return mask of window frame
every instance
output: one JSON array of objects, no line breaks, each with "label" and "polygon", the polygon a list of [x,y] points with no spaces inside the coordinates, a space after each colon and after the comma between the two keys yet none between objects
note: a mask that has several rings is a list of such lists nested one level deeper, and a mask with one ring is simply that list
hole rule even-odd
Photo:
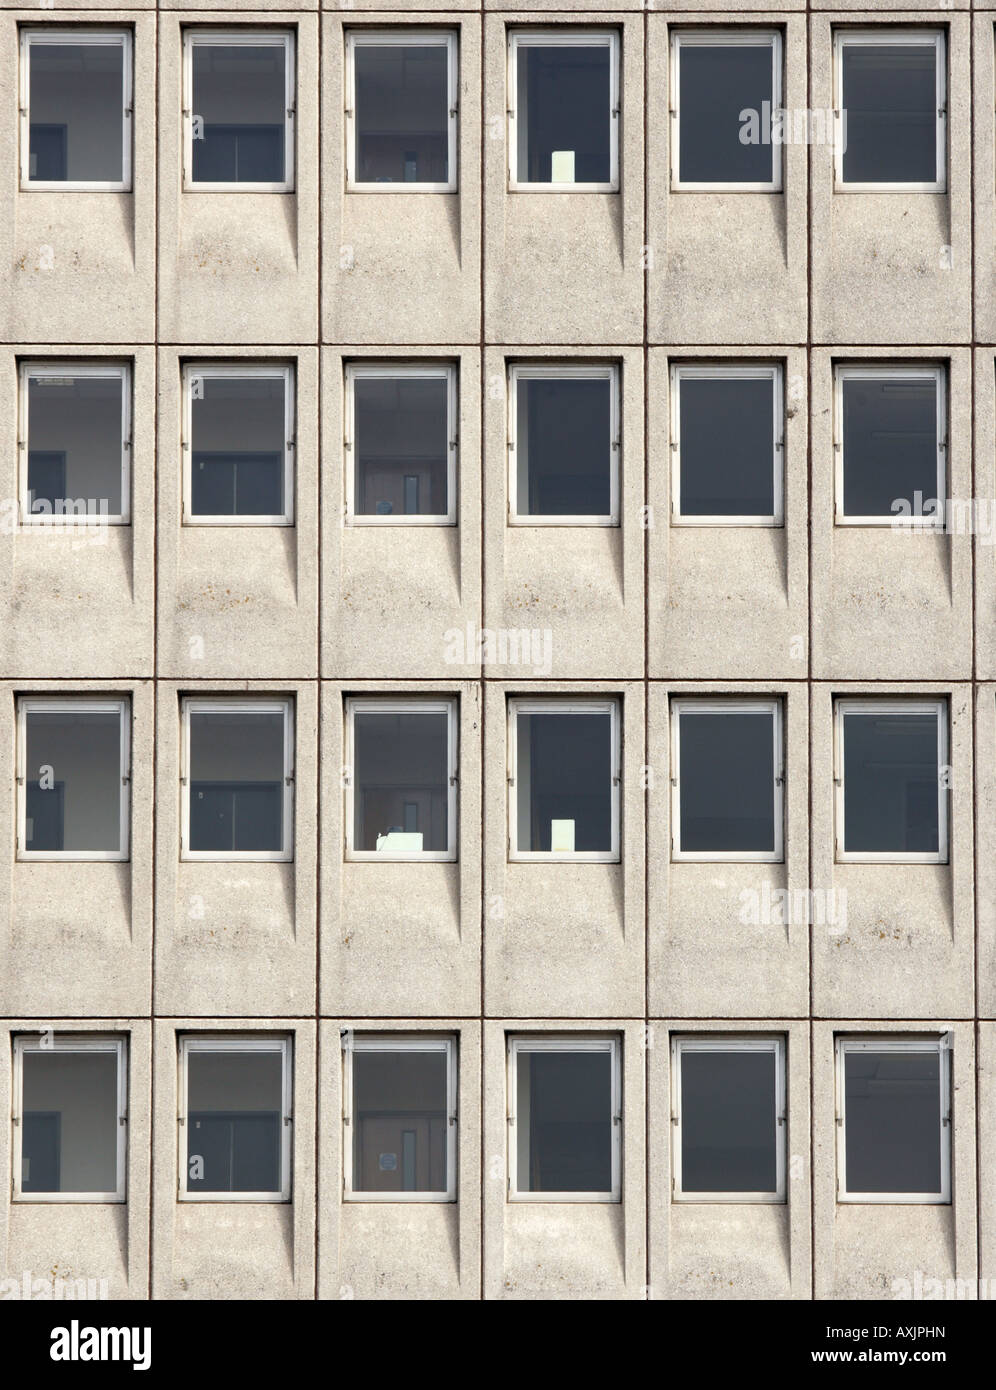
[{"label": "window frame", "polygon": [[[268,28],[261,25],[248,28],[193,24],[184,25],[182,32],[182,177],[181,188],[184,193],[292,193],[296,191],[296,166],[295,161],[297,96],[296,91],[296,30],[292,28]],[[194,181],[193,173],[193,48],[198,47],[275,47],[282,44],[285,52],[284,161],[284,180],[274,182],[242,182]]]},{"label": "window frame", "polygon": [[669,73],[671,84],[670,129],[670,192],[737,193],[779,193],[784,191],[784,164],[783,143],[771,141],[772,159],[772,179],[767,181],[718,181],[680,180],[680,51],[684,47],[772,47],[772,112],[782,109],[783,91],[783,35],[781,29],[756,27],[746,23],[732,28],[676,29],[672,31],[669,59]]},{"label": "window frame", "polygon": [[[342,1137],[343,1197],[344,1202],[373,1203],[455,1203],[457,1199],[458,1125],[459,1127],[457,1036],[453,1033],[357,1033],[348,1028],[342,1037],[343,1069]],[[446,1060],[446,1095],[447,1117],[446,1158],[447,1188],[439,1191],[378,1192],[355,1188],[353,1182],[355,1128],[353,1058],[356,1052],[385,1052],[444,1053]]]},{"label": "window frame", "polygon": [[[732,697],[704,696],[673,696],[670,703],[671,801],[671,862],[734,863],[785,863],[785,783],[786,777],[784,696],[757,696],[737,695]],[[681,848],[681,826],[680,803],[681,783],[680,760],[680,715],[686,709],[712,714],[747,713],[768,710],[772,713],[774,788],[774,843],[771,852],[745,851],[686,851]]]},{"label": "window frame", "polygon": [[[833,31],[833,80],[834,100],[833,189],[834,193],[947,192],[947,46],[945,29],[913,24],[887,28],[868,28],[835,25]],[[933,46],[935,50],[935,166],[937,176],[933,182],[849,182],[844,180],[843,147],[841,128],[843,100],[844,49],[850,46]]]},{"label": "window frame", "polygon": [[[948,765],[950,741],[948,699],[943,696],[898,697],[858,695],[834,697],[833,770],[834,794],[834,863],[898,864],[945,864],[950,862],[949,790],[942,785],[940,771]],[[903,853],[897,852],[845,851],[845,826],[844,811],[845,777],[844,717],[849,713],[878,715],[935,714],[937,723],[938,852],[912,851]]]},{"label": "window frame", "polygon": [[[457,525],[457,480],[460,428],[458,395],[457,364],[453,362],[402,363],[395,366],[386,361],[366,359],[346,363],[344,375],[344,476],[345,496],[343,514],[345,526],[453,526]],[[355,382],[359,380],[418,380],[445,379],[447,383],[447,512],[441,513],[410,515],[402,514],[380,515],[355,512],[356,492],[355,480],[356,462]]]},{"label": "window frame", "polygon": [[[835,363],[833,380],[834,402],[833,420],[834,442],[834,526],[905,528],[944,532],[946,525],[948,426],[947,413],[946,366],[942,363],[918,363],[908,360],[892,363],[867,358],[869,366],[853,361]],[[843,511],[845,467],[844,432],[844,385],[848,380],[891,381],[926,379],[934,379],[937,428],[935,442],[936,464],[936,499],[941,504],[937,514],[906,516],[900,513],[861,515],[848,514]]]},{"label": "window frame", "polygon": [[[459,77],[457,29],[429,28],[413,25],[388,28],[356,28],[345,30],[345,105],[343,122],[345,143],[345,192],[386,193],[450,193],[458,191],[458,157]],[[355,52],[357,47],[445,47],[447,52],[447,169],[449,177],[446,181],[384,183],[359,180],[356,176],[356,142],[358,133],[356,115]]]},{"label": "window frame", "polygon": [[[294,1120],[293,1069],[292,1055],[294,1038],[291,1033],[255,1034],[187,1032],[178,1032],[177,1160],[178,1202],[220,1202],[289,1203],[292,1199],[292,1137]],[[192,1052],[243,1053],[279,1052],[281,1056],[281,1118],[280,1171],[281,1187],[279,1192],[192,1192],[187,1188],[189,1151],[188,1101],[189,1091],[188,1059]]]},{"label": "window frame", "polygon": [[[133,192],[133,31],[132,27],[102,26],[75,27],[70,24],[40,26],[28,24],[19,30],[19,191],[74,192]],[[113,41],[122,47],[122,113],[121,117],[122,175],[121,180],[32,180],[30,173],[30,51],[32,46],[108,46]]]},{"label": "window frame", "polygon": [[[344,727],[345,769],[343,777],[344,789],[344,862],[387,863],[405,863],[456,862],[458,858],[459,702],[456,695],[421,696],[400,694],[380,697],[374,695],[346,696],[344,703]],[[356,783],[354,718],[357,713],[390,714],[447,714],[447,849],[387,853],[377,850],[362,850],[355,848],[355,793]]]},{"label": "window frame", "polygon": [[[508,363],[506,376],[507,388],[507,470],[508,503],[507,525],[512,526],[615,527],[620,526],[620,479],[622,448],[621,402],[621,375],[619,363],[586,362],[568,359],[546,359],[542,361],[517,361]],[[609,494],[610,508],[608,514],[536,514],[520,511],[518,493],[518,386],[524,380],[605,380],[609,382],[610,404]]]},{"label": "window frame", "polygon": [[[294,696],[220,695],[182,695],[180,703],[180,862],[288,863],[294,861],[295,845],[294,791],[296,775],[295,724]],[[190,758],[191,752],[190,713],[215,713],[223,710],[235,714],[283,713],[283,782],[281,806],[283,849],[279,851],[207,851],[190,849]]]},{"label": "window frame", "polygon": [[[836,1035],[835,1040],[835,1075],[834,1088],[836,1143],[836,1200],[838,1204],[899,1205],[950,1205],[952,1201],[952,1159],[953,1107],[950,1064],[951,1050],[946,1031],[935,1038],[909,1038],[890,1033],[874,1035]],[[939,1134],[941,1191],[936,1193],[849,1192],[846,1183],[846,1108],[845,1059],[849,1052],[891,1052],[904,1055],[936,1052],[939,1057]]]},{"label": "window frame", "polygon": [[[506,1138],[507,1202],[554,1203],[622,1203],[622,1166],[621,1162],[623,1111],[622,1086],[622,1038],[620,1034],[569,1032],[534,1034],[509,1032],[506,1036]],[[518,1189],[517,1117],[517,1075],[518,1057],[521,1052],[562,1052],[595,1053],[606,1052],[610,1055],[611,1161],[610,1165],[611,1187],[607,1192],[533,1192]]]},{"label": "window frame", "polygon": [[[787,1202],[786,1161],[788,1124],[786,1082],[786,1040],[785,1035],[705,1033],[690,1034],[678,1033],[671,1037],[671,1065],[672,1203],[783,1205]],[[682,1059],[684,1054],[700,1052],[772,1052],[775,1058],[775,1133],[776,1185],[774,1191],[733,1191],[685,1192],[682,1188]]]},{"label": "window frame", "polygon": [[[59,1203],[98,1204],[119,1204],[127,1201],[128,1091],[128,1038],[122,1034],[56,1034],[46,1040],[43,1032],[36,1037],[26,1033],[13,1037],[12,1116],[13,1137],[12,1148],[12,1202],[45,1205]],[[113,1192],[89,1192],[27,1193],[23,1191],[22,1165],[23,1153],[23,1054],[36,1053],[74,1053],[115,1052],[117,1060],[116,1186]]]},{"label": "window frame", "polygon": [[[781,529],[785,523],[784,485],[785,421],[783,364],[758,360],[755,364],[746,360],[713,363],[673,360],[670,367],[671,488],[671,525],[686,527],[705,527],[722,526]],[[772,386],[773,434],[772,478],[773,482],[773,510],[770,515],[746,514],[685,515],[681,510],[681,452],[680,393],[682,380],[728,380],[771,380]]]},{"label": "window frame", "polygon": [[[17,862],[48,863],[129,862],[130,858],[131,824],[130,809],[132,779],[130,697],[71,695],[61,696],[22,694],[16,697],[17,754],[15,856]],[[117,713],[119,717],[119,812],[120,844],[117,850],[36,851],[27,849],[27,716],[32,713],[60,713],[68,709],[84,709],[93,713]]]},{"label": "window frame", "polygon": [[[235,359],[229,362],[200,363],[193,361],[183,362],[181,374],[182,406],[181,444],[182,466],[181,524],[185,526],[293,526],[295,522],[294,492],[296,449],[295,367],[292,363],[265,364],[255,360]],[[283,490],[283,510],[277,514],[232,515],[194,514],[192,507],[192,464],[194,447],[192,382],[197,379],[218,380],[282,380],[284,384]]]},{"label": "window frame", "polygon": [[[18,454],[17,477],[19,526],[127,526],[131,526],[131,457],[133,449],[132,363],[126,360],[95,358],[81,362],[24,357],[18,360]],[[28,508],[28,489],[30,442],[30,378],[58,377],[105,379],[118,379],[121,384],[121,510],[115,514],[33,513]]]},{"label": "window frame", "polygon": [[[524,696],[508,695],[507,700],[507,769],[506,773],[508,818],[508,862],[525,863],[621,863],[621,826],[622,814],[621,795],[623,754],[622,739],[622,704],[619,696],[549,695]],[[519,714],[609,714],[612,769],[610,777],[611,819],[611,848],[606,851],[555,851],[519,850],[518,844],[517,780],[517,720]]]},{"label": "window frame", "polygon": [[[506,54],[508,170],[508,191],[534,193],[616,193],[620,192],[621,34],[618,28],[582,28],[540,27],[518,24],[507,28]],[[575,182],[569,183],[535,182],[518,179],[517,123],[518,119],[517,58],[519,47],[602,47],[609,48],[609,179],[605,182]]]}]

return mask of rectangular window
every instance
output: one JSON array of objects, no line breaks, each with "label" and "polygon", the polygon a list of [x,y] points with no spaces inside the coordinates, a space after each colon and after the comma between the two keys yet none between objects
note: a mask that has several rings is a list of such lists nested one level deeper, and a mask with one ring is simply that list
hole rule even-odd
[{"label": "rectangular window", "polygon": [[837,1037],[836,1098],[838,1202],[894,1204],[945,1204],[951,1202],[951,1138],[950,1051],[946,1036],[930,1039],[898,1039],[884,1034],[866,1038]]},{"label": "rectangular window", "polygon": [[216,31],[197,28],[184,32],[184,188],[200,191],[289,192],[294,189],[295,55],[293,33],[283,31],[230,29]]},{"label": "rectangular window", "polygon": [[15,1201],[50,1202],[125,1202],[127,1091],[126,1040],[108,1035],[15,1037],[13,1089],[13,1196]]},{"label": "rectangular window", "polygon": [[574,1034],[509,1038],[507,1079],[509,1199],[517,1201],[572,1202],[618,1202],[621,1198],[621,1050],[619,1038]]},{"label": "rectangular window", "polygon": [[132,42],[129,30],[49,28],[21,30],[21,187],[25,189],[130,191],[132,171]]},{"label": "rectangular window", "polygon": [[240,861],[290,861],[293,857],[294,726],[292,700],[231,697],[186,698],[180,704],[183,740],[181,782],[182,817],[181,858],[187,860]]},{"label": "rectangular window", "polygon": [[19,506],[21,524],[78,525],[91,518],[102,524],[127,525],[130,521],[131,375],[127,364],[101,361],[86,364],[28,361],[20,363]]},{"label": "rectangular window", "polygon": [[673,364],[671,373],[672,517],[673,524],[696,525],[779,526],[783,524],[783,480],[784,426],[782,369],[775,364]]},{"label": "rectangular window", "polygon": [[837,862],[948,862],[948,723],[947,702],[942,699],[838,699],[835,706],[835,740],[834,761],[836,834]]},{"label": "rectangular window", "polygon": [[784,749],[782,703],[780,699],[679,698],[671,701],[672,761],[672,860],[782,862],[784,855],[783,835]]},{"label": "rectangular window", "polygon": [[457,1120],[456,1038],[429,1035],[358,1035],[349,1031],[344,1035],[345,1089],[344,1106],[344,1189],[346,1201],[449,1202],[456,1200]]},{"label": "rectangular window", "polygon": [[179,1200],[278,1202],[290,1200],[292,1110],[291,1039],[278,1036],[219,1036],[199,1035],[180,1038]]},{"label": "rectangular window", "polygon": [[457,373],[454,365],[434,364],[404,366],[364,362],[347,365],[345,440],[346,519],[349,524],[410,525],[451,525],[456,523],[456,470],[459,428],[457,410]]},{"label": "rectangular window", "polygon": [[386,862],[452,861],[456,859],[457,788],[457,700],[449,699],[371,697],[346,699],[346,859]]},{"label": "rectangular window", "polygon": [[19,860],[62,861],[125,861],[129,858],[130,706],[127,699],[22,697],[18,701],[18,817],[17,856]]},{"label": "rectangular window", "polygon": [[942,366],[870,363],[835,367],[836,524],[875,525],[916,524],[943,528],[945,521],[947,427],[945,400],[945,372]]},{"label": "rectangular window", "polygon": [[561,191],[590,192],[618,191],[619,85],[619,35],[611,30],[516,30],[509,35],[508,77],[509,185],[512,191],[555,192]]},{"label": "rectangular window", "polygon": [[878,30],[841,29],[835,32],[835,106],[840,114],[834,145],[836,185],[842,191],[946,191],[946,62],[944,33],[938,30],[890,28]]},{"label": "rectangular window", "polygon": [[218,525],[293,525],[295,415],[292,367],[235,362],[223,365],[187,364],[183,371],[184,427],[184,488],[183,507],[185,524]]},{"label": "rectangular window", "polygon": [[521,525],[619,525],[620,434],[619,375],[617,366],[546,363],[509,367],[509,522]]},{"label": "rectangular window", "polygon": [[371,192],[447,192],[456,191],[458,83],[456,33],[411,27],[391,31],[357,30],[346,35],[346,189]]},{"label": "rectangular window", "polygon": [[509,847],[511,860],[615,862],[620,858],[620,813],[621,749],[619,701],[611,700],[548,698],[512,698],[508,704],[509,792]]},{"label": "rectangular window", "polygon": [[785,1039],[754,1036],[728,1037],[717,1034],[672,1038],[672,1159],[673,1193],[675,1201],[747,1203],[783,1203],[786,1199],[786,1138]]},{"label": "rectangular window", "polygon": [[672,38],[672,151],[672,189],[690,191],[780,191],[782,186],[781,140],[772,137],[773,117],[781,109],[782,41],[780,32],[743,27],[729,30],[678,31]]}]

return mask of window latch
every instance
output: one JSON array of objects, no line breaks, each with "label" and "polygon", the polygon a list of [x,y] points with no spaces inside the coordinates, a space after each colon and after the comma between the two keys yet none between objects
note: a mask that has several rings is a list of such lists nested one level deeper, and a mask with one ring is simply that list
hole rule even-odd
[{"label": "window latch", "polygon": [[458,113],[458,105],[454,105],[453,107],[449,109],[449,114],[450,118],[455,118]]},{"label": "window latch", "polygon": [[290,786],[294,781],[294,773],[290,773],[285,778],[285,785]]},{"label": "window latch", "polygon": [[283,1117],[283,1122],[285,1126],[292,1124],[293,1120],[293,1116],[287,1115]]}]

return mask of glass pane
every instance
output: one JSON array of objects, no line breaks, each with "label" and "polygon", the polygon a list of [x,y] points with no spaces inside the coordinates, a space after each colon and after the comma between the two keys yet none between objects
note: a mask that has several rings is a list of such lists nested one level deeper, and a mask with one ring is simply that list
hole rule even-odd
[{"label": "glass pane", "polygon": [[846,1189],[852,1193],[939,1193],[941,1186],[940,1060],[937,1051],[903,1054],[886,1052],[845,1052]]},{"label": "glass pane", "polygon": [[448,183],[448,57],[446,45],[381,45],[357,44],[354,51],[355,77],[356,181],[376,183]]},{"label": "glass pane", "polygon": [[449,445],[449,384],[446,378],[358,377],[353,382],[355,477],[355,514],[400,517],[411,515],[445,516],[448,512],[447,480]]},{"label": "glass pane", "polygon": [[751,1192],[772,1193],[777,1189],[776,1146],[775,1054],[771,1052],[723,1051],[685,1051],[681,1055],[681,1184],[684,1192],[721,1193]]},{"label": "glass pane", "polygon": [[100,712],[69,707],[55,712],[26,712],[25,849],[38,853],[78,852],[83,853],[120,851],[122,835],[120,804],[121,793],[120,718],[118,711]]},{"label": "glass pane", "polygon": [[846,143],[843,153],[843,175],[846,182],[934,182],[937,177],[936,135],[937,123],[936,52],[933,44],[864,45],[850,42],[842,48],[843,104],[846,121]]},{"label": "glass pane", "polygon": [[122,182],[123,176],[124,49],[120,42],[78,44],[68,40],[65,44],[31,43],[29,47],[30,90],[29,179],[41,181]]},{"label": "glass pane", "polygon": [[844,712],[844,792],[845,852],[912,852],[937,853],[939,846],[939,801],[938,726],[935,714],[885,714]]},{"label": "glass pane", "polygon": [[285,382],[283,377],[217,377],[191,377],[191,509],[194,516],[282,516],[284,509],[284,460],[287,428],[285,418]]},{"label": "glass pane", "polygon": [[533,379],[519,376],[516,388],[517,427],[516,431],[517,511],[520,515],[605,516],[611,512],[610,484],[612,461],[611,388],[610,379]]},{"label": "glass pane", "polygon": [[199,710],[190,712],[190,849],[200,852],[280,852],[283,848],[284,720],[283,711],[253,713]]},{"label": "glass pane", "polygon": [[772,516],[774,512],[774,382],[770,377],[753,379],[723,377],[705,378],[681,378],[679,390],[680,502],[682,516]]},{"label": "glass pane", "polygon": [[727,713],[683,709],[680,713],[680,849],[685,852],[712,852],[771,853],[775,848],[774,746],[771,709]]},{"label": "glass pane", "polygon": [[279,183],[285,181],[286,57],[284,45],[195,44],[192,48],[193,99],[192,125],[193,177],[194,182]]},{"label": "glass pane", "polygon": [[516,1065],[517,1081],[517,1190],[525,1192],[606,1192],[612,1189],[611,1158],[612,1130],[611,1085],[611,1060],[609,1052],[518,1052]]},{"label": "glass pane", "polygon": [[610,51],[608,46],[517,46],[517,177],[520,182],[549,183],[608,183],[611,177],[610,158]]},{"label": "glass pane", "polygon": [[118,1080],[116,1052],[73,1053],[58,1051],[33,1051],[22,1054],[23,1078],[21,1160],[24,1193],[112,1193],[117,1190]]},{"label": "glass pane", "polygon": [[610,852],[612,848],[612,752],[611,719],[608,712],[582,713],[521,713],[517,713],[516,803],[518,820],[517,845],[520,851],[547,852]]},{"label": "glass pane", "polygon": [[80,516],[91,515],[119,516],[122,512],[122,423],[124,380],[121,376],[107,377],[76,376],[28,375],[28,509],[32,514]]},{"label": "glass pane", "polygon": [[446,852],[448,845],[448,715],[444,712],[404,713],[356,712],[354,716],[354,849],[386,853]]},{"label": "glass pane", "polygon": [[[768,128],[763,119],[764,102],[769,112],[773,105],[773,66],[771,46],[721,45],[702,46],[682,44],[680,48],[679,135],[679,180],[692,183],[771,183],[773,176],[773,149]],[[756,113],[753,125],[744,113]],[[745,137],[756,133],[755,142]]]},{"label": "glass pane", "polygon": [[187,1187],[190,1192],[279,1192],[281,1188],[282,1077],[283,1059],[279,1052],[219,1052],[192,1051],[187,1054]]},{"label": "glass pane", "polygon": [[356,1051],[353,1055],[353,1190],[359,1192],[444,1192],[447,1187],[447,1059],[444,1052],[380,1051]]},{"label": "glass pane", "polygon": [[914,515],[930,514],[938,492],[938,450],[937,385],[934,377],[917,379],[857,379],[849,377],[842,380],[844,514],[854,516],[896,516],[895,502],[903,500]]}]

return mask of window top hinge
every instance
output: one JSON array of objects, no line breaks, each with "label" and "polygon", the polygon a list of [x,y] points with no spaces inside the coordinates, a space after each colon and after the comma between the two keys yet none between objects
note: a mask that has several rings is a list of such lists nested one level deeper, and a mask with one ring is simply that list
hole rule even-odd
[{"label": "window top hinge", "polygon": [[292,772],[285,776],[285,785],[290,786],[295,780],[295,776],[294,772]]},{"label": "window top hinge", "polygon": [[118,1117],[118,1121],[119,1125],[123,1125],[127,1124],[128,1118],[127,1111]]}]

